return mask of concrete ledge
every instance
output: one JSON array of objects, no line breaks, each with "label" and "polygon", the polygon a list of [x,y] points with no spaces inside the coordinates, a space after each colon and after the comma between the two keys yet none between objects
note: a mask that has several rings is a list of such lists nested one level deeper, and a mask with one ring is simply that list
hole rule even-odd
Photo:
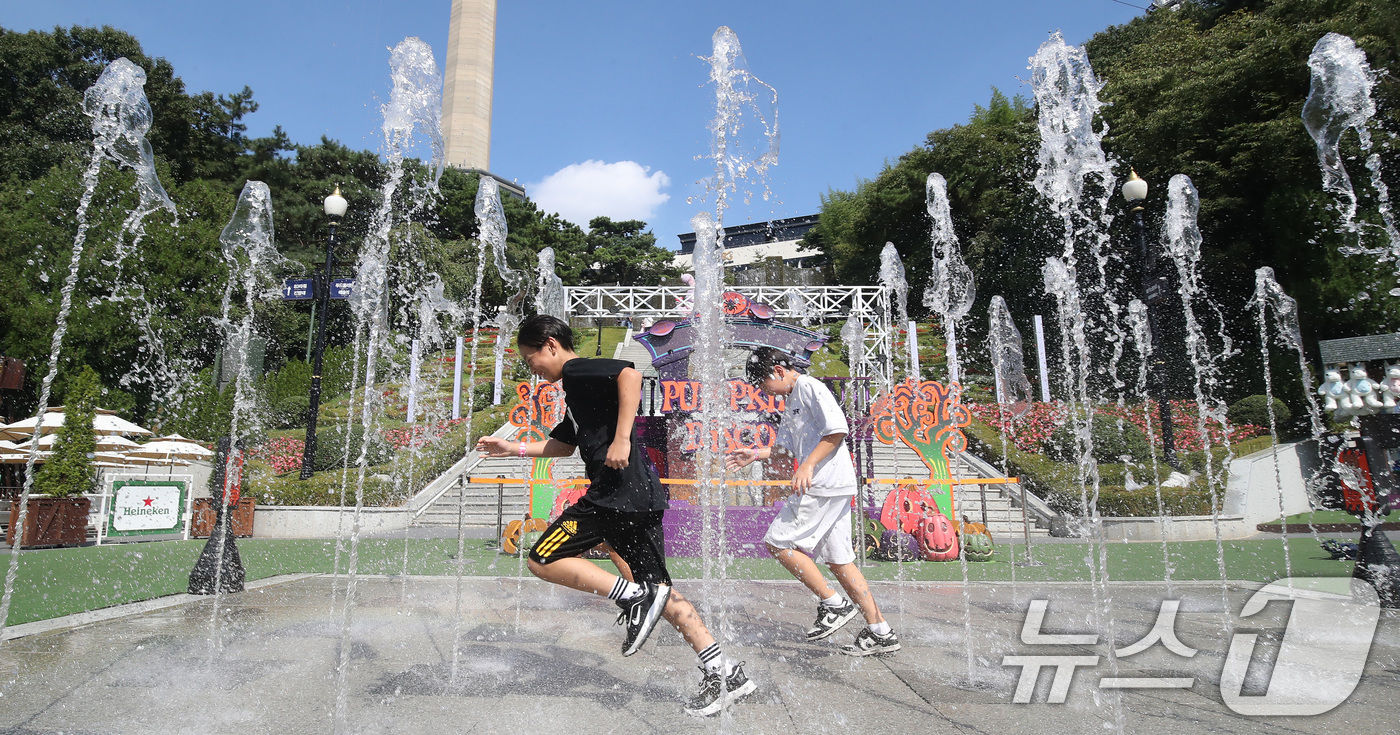
[{"label": "concrete ledge", "polygon": [[[1110,541],[1163,541],[1163,523],[1158,517],[1106,517],[1102,519],[1106,539]],[[1211,516],[1183,516],[1167,518],[1165,524],[1166,541],[1198,541],[1215,539],[1215,524]],[[1220,534],[1222,539],[1241,539],[1256,535],[1258,530],[1241,516],[1223,516],[1219,517]]]},{"label": "concrete ledge", "polygon": [[[322,506],[270,506],[258,505],[254,515],[253,538],[332,538],[342,535],[349,536],[354,518],[354,507]],[[402,530],[408,527],[412,514],[405,508],[376,508],[361,508],[360,515],[361,534],[379,533]]]},{"label": "concrete ledge", "polygon": [[[105,608],[5,627],[0,640],[9,640],[61,630],[80,627],[108,620],[165,609],[189,603],[215,599],[213,595],[193,595],[185,593],[179,593],[136,602],[121,604]],[[306,573],[279,575],[245,583],[245,592],[274,585],[306,579],[318,575]]]}]

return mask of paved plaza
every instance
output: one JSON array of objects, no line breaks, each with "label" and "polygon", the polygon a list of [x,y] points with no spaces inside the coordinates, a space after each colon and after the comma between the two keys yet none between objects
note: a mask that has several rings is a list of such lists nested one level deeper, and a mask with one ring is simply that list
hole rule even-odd
[{"label": "paved plaza", "polygon": [[[348,731],[357,733],[678,732],[787,733],[1092,733],[1121,731],[1132,733],[1393,733],[1400,709],[1400,613],[1383,610],[1360,684],[1343,704],[1320,716],[1244,716],[1227,709],[1219,690],[1230,634],[1260,634],[1243,694],[1264,695],[1291,604],[1271,603],[1245,620],[1236,617],[1259,583],[1229,585],[1227,618],[1220,584],[1114,584],[1107,594],[1120,649],[1149,635],[1167,599],[1180,600],[1174,628],[1180,643],[1199,652],[1187,659],[1160,644],[1109,666],[1109,644],[1022,643],[1027,612],[1046,599],[1041,634],[1090,634],[1097,595],[1087,585],[876,584],[876,593],[905,646],[893,657],[853,659],[836,651],[859,630],[855,623],[821,644],[807,644],[801,635],[813,616],[813,600],[794,582],[740,581],[706,590],[698,579],[677,582],[690,598],[724,605],[707,614],[712,628],[724,631],[726,654],[743,661],[759,689],[724,718],[697,720],[680,711],[700,680],[693,653],[664,622],[640,654],[622,659],[612,603],[529,579],[464,577],[373,578],[360,579],[349,635]],[[304,575],[271,579],[219,602],[181,596],[97,616],[18,627],[0,649],[0,732],[17,734],[220,733],[332,733],[337,688],[344,578]],[[1054,667],[1042,669],[1029,703],[1013,703],[1022,667],[1002,664],[1005,656],[1081,656],[1062,703],[1054,703]],[[1103,689],[1104,677],[1189,679],[1190,689]]]}]

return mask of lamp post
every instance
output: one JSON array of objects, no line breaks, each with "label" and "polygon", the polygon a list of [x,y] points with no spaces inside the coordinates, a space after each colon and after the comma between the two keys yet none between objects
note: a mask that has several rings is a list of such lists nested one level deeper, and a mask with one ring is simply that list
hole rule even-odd
[{"label": "lamp post", "polygon": [[[1154,393],[1159,405],[1159,416],[1162,428],[1163,454],[1168,464],[1175,470],[1180,469],[1175,447],[1171,408],[1167,393],[1161,360],[1157,358],[1157,348],[1161,340],[1159,326],[1161,322],[1158,312],[1158,305],[1168,296],[1170,284],[1169,276],[1157,274],[1157,254],[1155,249],[1148,246],[1143,218],[1144,208],[1140,204],[1132,208],[1140,258],[1140,279],[1142,295],[1146,307],[1149,330],[1152,344],[1148,344],[1148,352],[1154,356],[1153,369],[1149,369],[1149,390]],[[1148,183],[1139,177],[1134,169],[1120,191],[1129,205],[1144,201],[1148,191]]]},{"label": "lamp post", "polygon": [[300,479],[309,479],[314,473],[313,462],[316,446],[316,430],[321,390],[322,368],[326,326],[334,262],[335,233],[340,219],[346,212],[348,204],[337,186],[332,194],[324,199],[324,212],[330,219],[324,272],[317,286],[319,292],[320,312],[313,355],[313,372],[310,386],[306,436]]}]

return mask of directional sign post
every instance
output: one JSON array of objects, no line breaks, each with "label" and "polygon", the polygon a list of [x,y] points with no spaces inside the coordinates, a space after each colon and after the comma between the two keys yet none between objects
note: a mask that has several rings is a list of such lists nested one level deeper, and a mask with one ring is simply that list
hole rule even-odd
[{"label": "directional sign post", "polygon": [[330,299],[348,299],[353,292],[356,280],[352,277],[333,278],[331,285]]},{"label": "directional sign post", "polygon": [[283,300],[310,300],[315,298],[315,294],[314,279],[307,278],[305,279],[285,279],[282,291],[283,296]]}]

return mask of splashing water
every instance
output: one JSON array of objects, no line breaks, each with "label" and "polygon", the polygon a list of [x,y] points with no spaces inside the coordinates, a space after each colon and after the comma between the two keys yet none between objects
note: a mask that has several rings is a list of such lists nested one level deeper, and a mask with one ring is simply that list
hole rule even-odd
[{"label": "splashing water", "polygon": [[[1009,476],[1010,437],[1014,434],[1014,419],[1023,415],[1030,409],[1033,396],[1031,384],[1025,372],[1022,335],[1016,326],[1003,297],[995,294],[991,300],[989,308],[989,352],[993,366],[996,385],[996,396],[1002,425],[1008,429],[1001,432],[1003,476]],[[1021,511],[1027,564],[1034,564],[1031,544],[1024,486],[1021,486]],[[1014,590],[1015,563],[1012,567],[1012,582]]]},{"label": "splashing water", "polygon": [[[220,234],[223,258],[230,271],[222,299],[220,320],[225,336],[225,360],[236,360],[234,402],[229,431],[231,451],[226,455],[225,477],[237,476],[241,464],[240,449],[262,428],[253,383],[255,377],[247,360],[249,346],[255,337],[255,306],[260,300],[280,298],[280,285],[273,270],[285,262],[275,247],[271,193],[266,183],[250,180],[244,186],[230,220]],[[213,602],[211,613],[211,641],[217,638],[225,544],[217,544]],[[241,290],[241,317],[236,327],[231,318],[236,292]],[[223,527],[214,530],[215,535],[228,534],[229,512],[218,516]]]},{"label": "splashing water", "polygon": [[[92,201],[103,161],[107,160],[135,169],[137,176],[138,206],[126,220],[123,231],[133,228],[138,232],[141,219],[159,208],[175,209],[156,176],[149,142],[144,138],[152,123],[152,112],[144,93],[145,71],[125,58],[119,58],[108,65],[94,85],[84,92],[83,112],[92,119],[92,155],[83,176],[84,190],[74,217],[78,225],[67,276],[61,289],[61,298],[54,332],[51,338],[47,372],[42,380],[35,419],[36,427],[31,442],[32,450],[26,462],[17,516],[10,521],[22,529],[27,518],[29,499],[33,484],[43,417],[47,410],[53,383],[57,376],[60,356],[89,227],[87,213]],[[5,629],[21,553],[22,534],[16,534],[6,574],[3,595],[0,599],[0,633]]]},{"label": "splashing water", "polygon": [[[887,242],[881,252],[878,282],[886,291],[894,296],[887,317],[891,324],[892,333],[897,334],[899,330],[906,329],[908,322],[908,292],[909,288],[903,263],[898,251],[892,242]],[[886,365],[886,373],[894,380],[893,351],[887,350],[885,355]],[[907,370],[912,374],[913,368],[912,363]],[[914,339],[915,335],[910,334],[906,339]]]},{"label": "splashing water", "polygon": [[[1056,31],[1030,60],[1041,144],[1037,154],[1038,169],[1033,184],[1061,222],[1062,256],[1048,259],[1042,271],[1047,292],[1057,297],[1063,366],[1071,389],[1069,413],[1076,437],[1081,507],[1098,547],[1097,566],[1091,556],[1089,564],[1096,624],[1103,625],[1109,640],[1113,638],[1114,622],[1108,590],[1107,544],[1097,505],[1101,479],[1093,451],[1092,429],[1094,409],[1089,396],[1090,354],[1085,306],[1102,307],[1114,347],[1108,369],[1117,387],[1116,362],[1122,351],[1122,329],[1116,325],[1117,308],[1106,284],[1107,203],[1113,191],[1114,178],[1101,142],[1107,126],[1095,121],[1103,107],[1096,94],[1102,88],[1082,48],[1069,46]],[[1099,299],[1088,303],[1081,298],[1076,243],[1087,242],[1099,276],[1098,289],[1086,289],[1085,294]],[[1116,731],[1123,732],[1124,716],[1117,691],[1109,695]],[[1109,670],[1117,672],[1117,659],[1110,650]]]},{"label": "splashing water", "polygon": [[1066,44],[1058,31],[1040,47],[1031,61],[1032,81],[1038,112],[1038,127],[1041,143],[1037,156],[1038,169],[1033,184],[1060,218],[1064,229],[1062,259],[1072,268],[1080,269],[1075,252],[1076,242],[1085,244],[1096,276],[1090,290],[1098,297],[1086,325],[1107,333],[1112,351],[1105,365],[1114,389],[1120,390],[1125,386],[1116,373],[1123,353],[1127,336],[1121,324],[1122,308],[1115,293],[1115,281],[1109,277],[1110,263],[1118,258],[1109,244],[1109,228],[1113,219],[1109,206],[1117,181],[1112,171],[1113,163],[1101,145],[1109,127],[1100,117],[1103,106],[1097,95],[1103,84],[1094,73],[1084,49]]},{"label": "splashing water", "polygon": [[707,59],[710,63],[710,80],[715,83],[716,114],[709,127],[711,134],[711,156],[715,165],[715,173],[709,189],[715,194],[715,221],[720,233],[718,245],[722,246],[724,216],[731,195],[741,195],[745,204],[751,203],[755,189],[761,189],[761,199],[767,201],[772,196],[766,185],[767,169],[777,164],[780,138],[778,123],[778,95],[775,89],[750,73],[737,36],[730,28],[721,26],[712,37],[712,56]]},{"label": "splashing water", "polygon": [[840,337],[848,357],[849,374],[853,377],[868,375],[869,371],[864,357],[865,329],[863,321],[859,314],[853,313],[848,315],[847,319],[840,331]]},{"label": "splashing water", "polygon": [[801,324],[805,327],[810,326],[812,319],[812,309],[810,303],[799,290],[790,290],[786,296],[786,304],[788,311],[799,317]]},{"label": "splashing water", "polygon": [[[732,418],[729,409],[725,346],[731,340],[721,307],[725,288],[723,259],[724,215],[730,204],[730,196],[741,194],[745,205],[752,201],[754,189],[761,189],[764,201],[771,197],[766,182],[767,170],[778,162],[777,91],[749,72],[737,36],[728,27],[721,27],[713,34],[709,77],[715,87],[716,113],[708,127],[711,133],[710,155],[715,167],[709,189],[714,195],[714,215],[699,213],[691,221],[697,237],[694,252],[694,293],[696,340],[691,365],[692,376],[702,381],[702,435],[722,435]],[[723,456],[699,453],[695,465],[701,505],[701,532],[703,561],[703,610],[707,620],[718,610],[716,638],[723,641],[733,641],[724,581],[730,567],[726,509],[727,487]],[[730,714],[726,708],[721,715],[721,729],[726,728]]]},{"label": "splashing water", "polygon": [[1219,493],[1232,456],[1226,440],[1227,458],[1220,470],[1216,470],[1207,424],[1216,423],[1225,428],[1225,437],[1230,435],[1223,402],[1215,397],[1219,381],[1219,368],[1195,312],[1195,300],[1205,296],[1199,282],[1198,267],[1202,237],[1197,224],[1199,197],[1189,177],[1179,173],[1169,180],[1168,199],[1164,231],[1168,253],[1176,265],[1186,331],[1185,342],[1187,355],[1192,365],[1194,378],[1193,389],[1197,405],[1197,429],[1201,436],[1206,481],[1212,504],[1212,518],[1217,549],[1217,564],[1221,583],[1222,599],[1228,603],[1227,573],[1224,560],[1224,549],[1219,521],[1220,508]]},{"label": "splashing water", "polygon": [[992,297],[989,308],[989,336],[991,358],[996,375],[998,403],[1010,406],[1010,410],[1018,416],[1029,410],[1033,396],[1030,382],[1025,372],[1022,335],[1015,324],[1003,297],[998,295]]},{"label": "splashing water", "polygon": [[[1267,266],[1256,269],[1256,289],[1248,305],[1256,309],[1256,321],[1260,335],[1271,436],[1273,440],[1276,483],[1282,488],[1277,456],[1277,436],[1273,406],[1273,384],[1270,369],[1267,310],[1273,310],[1277,338],[1284,348],[1292,351],[1299,359],[1300,378],[1309,413],[1311,435],[1320,450],[1324,427],[1321,408],[1313,388],[1313,374],[1302,341],[1297,302],[1283,290],[1276,280],[1273,269]],[[1321,491],[1316,487],[1322,480],[1323,462],[1319,463],[1307,482],[1310,496],[1315,496]],[[1310,501],[1308,527],[1317,544],[1322,542],[1313,519],[1314,507]],[[1280,507],[1282,511],[1283,499],[1280,493]],[[1285,524],[1282,529],[1286,538],[1287,529]],[[1289,552],[1285,543],[1285,555]]]},{"label": "splashing water", "polygon": [[[1388,189],[1383,180],[1381,154],[1373,150],[1370,124],[1377,110],[1371,95],[1377,80],[1364,53],[1350,37],[1329,32],[1318,41],[1309,57],[1308,64],[1311,70],[1311,87],[1302,112],[1303,123],[1316,144],[1325,190],[1337,197],[1344,230],[1357,235],[1357,244],[1343,247],[1344,254],[1382,256],[1387,260],[1400,261],[1400,235],[1391,211]],[[1365,247],[1361,225],[1357,224],[1358,197],[1345,167],[1340,149],[1341,138],[1349,129],[1356,132],[1383,222],[1382,227],[1387,238],[1386,247]],[[1391,295],[1400,295],[1398,287]]]},{"label": "splashing water", "polygon": [[482,175],[474,207],[479,229],[478,237],[484,246],[490,247],[497,273],[505,284],[509,296],[505,307],[496,315],[495,324],[498,331],[493,351],[494,364],[493,405],[501,402],[503,369],[506,349],[511,337],[521,320],[525,291],[523,274],[509,266],[506,247],[508,228],[497,182],[493,177]]},{"label": "splashing water", "polygon": [[[355,505],[352,517],[344,603],[341,625],[335,713],[335,732],[348,732],[348,675],[350,651],[349,630],[355,601],[359,539],[369,450],[378,415],[377,358],[386,347],[385,336],[388,327],[386,302],[391,235],[396,221],[391,207],[405,176],[405,161],[413,152],[419,136],[425,136],[431,150],[430,179],[413,189],[416,196],[426,197],[435,192],[442,169],[443,147],[440,127],[442,80],[429,45],[411,36],[394,47],[389,58],[392,86],[389,101],[383,106],[384,122],[382,126],[388,172],[380,191],[380,202],[373,216],[357,262],[356,286],[349,302],[357,324],[357,332],[364,335],[365,372],[360,413],[363,436],[358,457],[355,484]],[[427,199],[422,197],[411,210],[416,211],[426,205]]]},{"label": "splashing water", "polygon": [[1172,595],[1172,574],[1174,570],[1168,545],[1168,527],[1170,523],[1170,512],[1164,502],[1161,485],[1161,470],[1157,458],[1158,441],[1152,423],[1152,402],[1148,400],[1149,384],[1149,368],[1154,340],[1148,306],[1138,299],[1131,299],[1127,306],[1127,318],[1139,358],[1136,391],[1143,399],[1143,415],[1146,438],[1151,449],[1150,460],[1164,567],[1164,580],[1168,596]]},{"label": "splashing water", "polygon": [[556,272],[556,256],[552,247],[546,247],[538,253],[538,271],[536,305],[538,313],[550,315],[562,320],[567,320],[567,297],[562,281]]},{"label": "splashing water", "polygon": [[969,313],[975,300],[975,281],[971,270],[962,259],[959,242],[952,223],[946,181],[940,173],[929,173],[926,182],[926,207],[931,223],[931,240],[932,246],[930,284],[924,292],[924,304],[942,317],[945,330],[945,345],[949,383],[959,382],[961,377],[957,348],[956,326],[958,321]]}]

